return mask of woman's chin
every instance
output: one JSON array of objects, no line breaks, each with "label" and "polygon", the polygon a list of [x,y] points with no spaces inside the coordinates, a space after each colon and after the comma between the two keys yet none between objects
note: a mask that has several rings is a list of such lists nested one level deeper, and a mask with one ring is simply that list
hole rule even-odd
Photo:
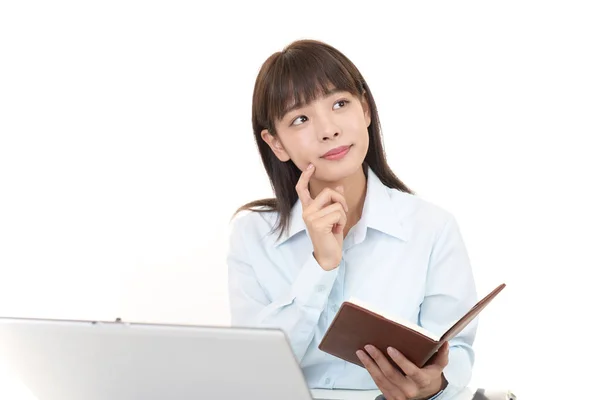
[{"label": "woman's chin", "polygon": [[321,165],[316,168],[314,177],[319,180],[326,182],[338,182],[346,179],[353,176],[358,173],[362,173],[362,162],[353,161],[355,162],[349,162],[325,165]]}]

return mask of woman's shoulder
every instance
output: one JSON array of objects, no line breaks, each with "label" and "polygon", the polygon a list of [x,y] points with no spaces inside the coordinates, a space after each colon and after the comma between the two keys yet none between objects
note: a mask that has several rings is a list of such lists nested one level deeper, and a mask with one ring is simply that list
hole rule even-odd
[{"label": "woman's shoulder", "polygon": [[277,221],[277,212],[275,211],[265,209],[260,211],[254,210],[246,210],[238,212],[232,219],[229,226],[230,232],[230,237],[235,238],[239,238],[242,236],[246,239],[254,238],[258,240],[264,240],[273,230]]},{"label": "woman's shoulder", "polygon": [[437,231],[441,230],[450,223],[455,223],[455,217],[453,213],[441,205],[426,199],[416,194],[411,194],[395,189],[387,188],[395,211],[403,224],[422,229],[431,229]]}]

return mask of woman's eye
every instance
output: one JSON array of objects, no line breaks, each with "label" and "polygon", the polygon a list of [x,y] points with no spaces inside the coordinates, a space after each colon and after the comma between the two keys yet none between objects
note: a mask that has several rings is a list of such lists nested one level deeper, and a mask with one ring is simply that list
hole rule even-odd
[{"label": "woman's eye", "polygon": [[337,101],[334,105],[334,109],[338,108],[343,107],[346,105],[347,105],[348,101],[344,100],[339,100],[341,101]]},{"label": "woman's eye", "polygon": [[293,120],[292,125],[298,125],[306,121],[307,119],[307,117],[305,116],[300,116]]}]

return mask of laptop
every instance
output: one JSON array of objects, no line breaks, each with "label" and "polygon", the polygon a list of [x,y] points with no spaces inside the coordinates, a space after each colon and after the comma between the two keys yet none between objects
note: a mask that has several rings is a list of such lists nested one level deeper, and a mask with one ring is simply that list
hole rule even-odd
[{"label": "laptop", "polygon": [[313,398],[284,333],[276,329],[262,329],[112,322],[9,318],[0,318],[0,375],[3,370],[36,400],[155,400],[175,399],[180,400],[218,399],[277,400],[309,400]]}]

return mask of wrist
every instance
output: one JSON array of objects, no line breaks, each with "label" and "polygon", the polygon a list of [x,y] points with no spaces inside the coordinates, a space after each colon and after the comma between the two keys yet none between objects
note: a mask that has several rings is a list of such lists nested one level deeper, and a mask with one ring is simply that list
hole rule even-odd
[{"label": "wrist", "polygon": [[337,261],[324,259],[320,257],[319,256],[316,251],[313,251],[313,256],[321,268],[325,270],[326,271],[330,271],[334,269],[338,266],[341,261],[341,260]]},{"label": "wrist", "polygon": [[428,400],[436,398],[445,390],[448,384],[448,381],[447,381],[442,373],[439,378],[439,380],[432,385],[432,387],[431,391],[428,391],[426,395],[418,397],[418,398],[412,400]]}]

